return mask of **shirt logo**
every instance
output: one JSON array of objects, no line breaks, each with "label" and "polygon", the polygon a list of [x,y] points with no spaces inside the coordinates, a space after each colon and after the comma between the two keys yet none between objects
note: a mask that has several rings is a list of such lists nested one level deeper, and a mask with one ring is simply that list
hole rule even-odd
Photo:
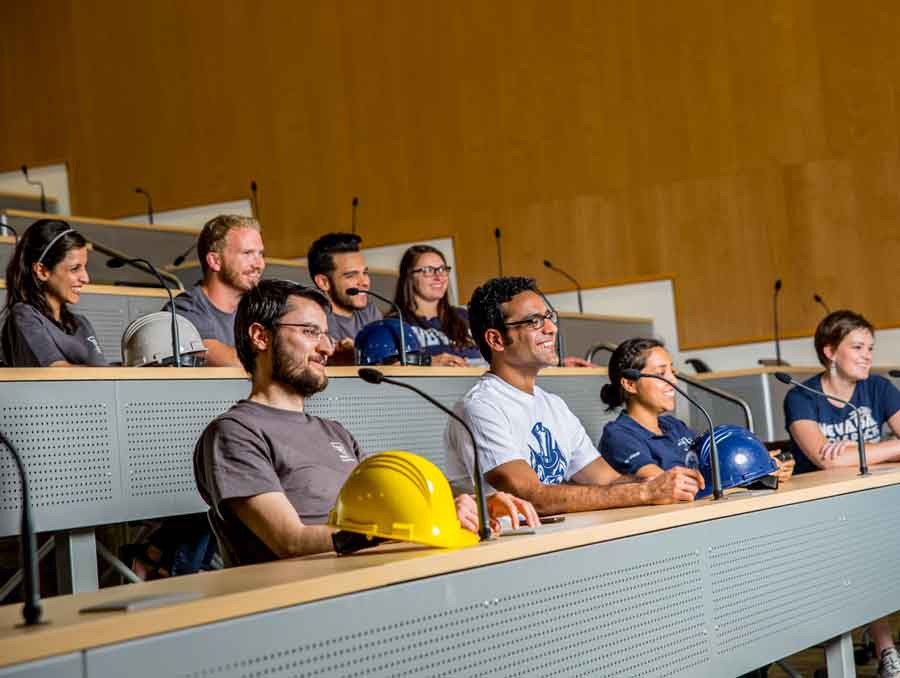
[{"label": "shirt logo", "polygon": [[407,325],[413,332],[416,336],[418,342],[421,347],[442,346],[446,346],[451,343],[446,334],[434,328],[425,328],[415,325]]},{"label": "shirt logo", "polygon": [[341,442],[337,441],[331,441],[330,445],[337,453],[340,460],[344,462],[355,462],[356,460],[353,456],[348,453],[345,447]]},{"label": "shirt logo", "polygon": [[93,335],[86,338],[87,341],[91,343],[94,347],[97,353],[103,354],[98,341]]},{"label": "shirt logo", "polygon": [[693,441],[690,437],[681,437],[676,442],[677,447],[684,453],[684,467],[691,469],[699,469],[699,459],[697,453],[692,449]]},{"label": "shirt logo", "polygon": [[864,441],[877,442],[881,440],[881,429],[873,417],[871,408],[867,406],[859,406],[858,411],[851,411],[843,421],[834,423],[819,423],[820,430],[828,441],[847,440],[853,441],[857,440],[857,432],[862,428]]},{"label": "shirt logo", "polygon": [[531,434],[536,444],[537,449],[529,443],[530,462],[540,482],[547,484],[561,484],[564,480],[568,461],[563,455],[550,430],[538,421],[531,430]]}]

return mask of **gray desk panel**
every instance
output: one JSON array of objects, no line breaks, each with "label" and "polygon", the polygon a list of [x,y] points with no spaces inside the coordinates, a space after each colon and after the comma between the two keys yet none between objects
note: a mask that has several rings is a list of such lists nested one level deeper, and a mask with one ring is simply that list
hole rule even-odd
[{"label": "gray desk panel", "polygon": [[[653,324],[651,320],[646,322],[584,317],[585,318],[560,317],[560,329],[564,338],[566,355],[571,356],[584,357],[589,348],[598,342],[611,342],[617,344],[634,337],[653,337]],[[598,365],[607,366],[610,355],[609,351],[600,351],[596,354],[594,362]]]},{"label": "gray desk panel", "polygon": [[12,243],[0,242],[0,274],[4,277],[9,262],[12,257],[14,250],[14,246]]},{"label": "gray desk panel", "polygon": [[74,653],[10,667],[0,670],[0,678],[82,678],[84,674],[84,662],[83,653]]},{"label": "gray desk panel", "polygon": [[[86,664],[88,676],[178,677],[183,678],[265,676],[442,676],[465,675],[520,676],[734,676],[827,639],[900,608],[900,579],[889,575],[900,567],[900,532],[892,528],[894,519],[884,508],[900,502],[900,487],[894,486],[747,514],[438,576],[87,651]],[[801,580],[790,574],[801,570],[806,573]]]},{"label": "gray desk panel", "polygon": [[[37,212],[41,212],[42,206],[40,196],[33,196],[14,194],[0,193],[0,210],[17,210]],[[59,214],[59,204],[57,198],[46,197],[47,214]]]}]

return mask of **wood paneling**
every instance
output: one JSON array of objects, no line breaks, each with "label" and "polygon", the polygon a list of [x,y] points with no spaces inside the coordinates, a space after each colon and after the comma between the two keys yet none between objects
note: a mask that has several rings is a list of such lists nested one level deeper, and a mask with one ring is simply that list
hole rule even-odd
[{"label": "wood paneling", "polygon": [[820,314],[810,295],[819,291],[833,307],[851,306],[881,325],[900,325],[900,298],[886,292],[900,253],[900,121],[897,94],[900,83],[900,11],[893,0],[847,3],[836,0],[631,0],[378,1],[182,0],[39,0],[0,4],[0,22],[14,28],[0,44],[0,168],[66,157],[71,167],[73,212],[106,216],[138,212],[144,206],[133,187],[145,186],[159,210],[243,198],[251,179],[258,181],[267,248],[275,256],[302,255],[315,236],[328,229],[349,227],[351,196],[361,196],[359,226],[368,246],[452,234],[456,241],[462,296],[497,270],[492,229],[503,228],[505,271],[535,274],[546,287],[563,283],[540,265],[545,257],[570,270],[588,286],[626,278],[674,274],[681,346],[693,348],[771,335],[771,283],[782,277],[784,334],[810,334]]}]

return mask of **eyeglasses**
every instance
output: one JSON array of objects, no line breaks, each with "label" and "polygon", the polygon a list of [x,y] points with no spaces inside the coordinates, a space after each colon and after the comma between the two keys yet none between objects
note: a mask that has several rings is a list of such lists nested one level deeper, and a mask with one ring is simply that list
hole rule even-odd
[{"label": "eyeglasses", "polygon": [[327,330],[323,330],[316,325],[307,323],[275,323],[275,327],[297,327],[301,329],[303,335],[317,343],[324,337],[329,345],[333,345],[333,339],[328,335]]},{"label": "eyeglasses", "polygon": [[420,273],[426,276],[431,276],[436,275],[440,277],[447,276],[451,272],[452,268],[449,264],[436,267],[430,266],[425,266],[411,270],[412,273]]},{"label": "eyeglasses", "polygon": [[554,326],[558,325],[558,314],[554,309],[544,314],[534,314],[522,320],[511,322],[504,322],[505,327],[525,326],[532,330],[538,330],[542,329],[548,319]]}]

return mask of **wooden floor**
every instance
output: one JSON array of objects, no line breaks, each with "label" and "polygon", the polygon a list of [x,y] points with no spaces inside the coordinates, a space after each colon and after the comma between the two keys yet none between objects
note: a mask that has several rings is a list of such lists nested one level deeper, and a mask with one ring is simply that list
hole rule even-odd
[{"label": "wooden floor", "polygon": [[[793,671],[800,673],[805,678],[813,678],[815,670],[825,668],[825,658],[824,649],[820,647],[806,650],[790,657],[785,660]],[[856,673],[859,678],[873,678],[877,676],[877,662],[874,658],[867,665],[856,665]],[[775,664],[769,670],[769,678],[787,678],[788,674]],[[889,617],[895,637],[900,626],[900,612]],[[860,640],[861,632],[858,630],[853,632],[854,644],[858,646]]]}]

